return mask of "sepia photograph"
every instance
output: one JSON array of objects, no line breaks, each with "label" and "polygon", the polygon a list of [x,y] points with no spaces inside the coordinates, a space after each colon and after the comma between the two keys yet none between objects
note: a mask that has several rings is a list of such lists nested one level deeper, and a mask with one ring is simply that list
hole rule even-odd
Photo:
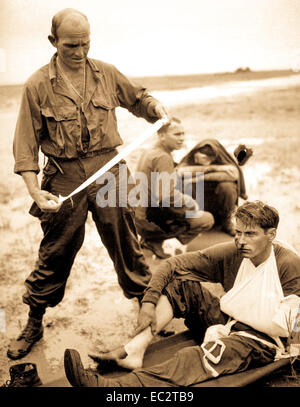
[{"label": "sepia photograph", "polygon": [[300,387],[300,13],[300,2],[296,0],[135,0],[102,2],[94,0],[0,0],[0,386],[31,388],[97,387],[105,390],[103,401],[112,403],[187,402],[201,400],[201,388],[245,387],[251,389]]}]

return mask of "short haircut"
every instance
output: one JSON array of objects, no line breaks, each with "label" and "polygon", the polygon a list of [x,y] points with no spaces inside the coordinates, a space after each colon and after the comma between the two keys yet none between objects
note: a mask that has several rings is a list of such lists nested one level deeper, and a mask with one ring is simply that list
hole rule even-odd
[{"label": "short haircut", "polygon": [[88,23],[88,19],[86,15],[79,11],[75,9],[71,8],[65,8],[54,15],[52,19],[52,23],[51,30],[52,35],[55,39],[59,38],[57,36],[57,32],[59,27],[63,21],[65,17],[69,15],[70,14],[76,14],[80,15],[85,18]]},{"label": "short haircut", "polygon": [[243,224],[247,226],[251,226],[255,225],[265,229],[273,228],[277,229],[279,221],[279,213],[275,208],[268,205],[258,200],[253,202],[246,201],[245,203],[238,207],[235,213],[235,218],[240,220]]},{"label": "short haircut", "polygon": [[159,129],[157,133],[160,135],[166,133],[171,125],[176,125],[181,124],[181,120],[175,117],[171,117],[173,118],[170,118],[168,123],[164,125]]}]

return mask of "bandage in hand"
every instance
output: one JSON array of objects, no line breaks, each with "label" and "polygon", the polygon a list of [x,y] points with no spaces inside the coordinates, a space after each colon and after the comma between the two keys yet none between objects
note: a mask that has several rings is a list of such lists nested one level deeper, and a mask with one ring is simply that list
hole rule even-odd
[{"label": "bandage in hand", "polygon": [[220,324],[213,325],[207,328],[204,339],[203,343],[211,342],[212,340],[212,342],[222,337],[230,335],[231,327],[237,322],[234,320],[229,321],[226,325]]},{"label": "bandage in hand", "polygon": [[229,327],[226,325],[220,324],[216,324],[218,325],[214,325],[207,328],[204,339],[203,343],[212,342],[213,342],[218,339],[225,336],[228,336],[230,332],[230,327]]}]

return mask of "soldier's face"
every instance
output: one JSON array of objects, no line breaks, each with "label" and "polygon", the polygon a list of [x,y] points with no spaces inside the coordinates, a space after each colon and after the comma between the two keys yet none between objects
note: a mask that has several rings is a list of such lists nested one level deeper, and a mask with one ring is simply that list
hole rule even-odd
[{"label": "soldier's face", "polygon": [[89,24],[87,23],[80,26],[73,27],[75,26],[62,25],[59,29],[57,33],[57,38],[54,45],[57,49],[57,52],[60,60],[69,68],[74,70],[78,69],[85,64],[87,56],[89,51],[90,45],[90,39]]},{"label": "soldier's face", "polygon": [[268,253],[268,249],[276,235],[276,231],[274,228],[266,229],[266,230],[256,225],[246,225],[238,219],[236,221],[236,228],[235,243],[239,251],[243,256],[243,257],[251,259],[254,264],[257,265],[262,261],[263,261]]},{"label": "soldier's face", "polygon": [[214,159],[214,157],[210,156],[207,155],[199,151],[194,154],[194,163],[200,165],[206,166],[211,164],[211,163]]},{"label": "soldier's face", "polygon": [[183,126],[179,125],[171,125],[166,133],[162,135],[162,141],[165,147],[171,151],[176,150],[177,150],[183,147],[184,140],[185,138],[185,134]]}]

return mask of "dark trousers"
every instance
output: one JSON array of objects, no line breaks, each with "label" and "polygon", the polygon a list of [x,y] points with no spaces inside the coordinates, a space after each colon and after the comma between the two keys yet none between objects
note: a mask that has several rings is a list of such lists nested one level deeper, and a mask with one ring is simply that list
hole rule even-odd
[{"label": "dark trousers", "polygon": [[[32,307],[44,308],[57,305],[63,298],[67,280],[76,255],[83,243],[85,231],[85,227],[88,211],[91,212],[100,237],[110,256],[118,276],[118,281],[126,298],[141,297],[150,279],[151,275],[140,248],[135,225],[134,210],[127,205],[119,207],[118,197],[119,187],[118,183],[119,171],[119,166],[117,165],[109,171],[115,175],[116,182],[115,189],[117,200],[115,207],[99,207],[96,198],[98,192],[102,185],[95,182],[84,190],[65,201],[57,213],[49,213],[43,212],[39,215],[44,236],[40,244],[38,260],[35,268],[25,281],[26,291],[23,297],[23,301]],[[47,164],[44,178],[42,184],[54,194],[66,196],[118,153],[114,151],[91,158],[80,159],[65,161],[59,161],[60,172],[52,162]],[[101,261],[99,261],[99,278],[101,278]]]},{"label": "dark trousers", "polygon": [[[100,386],[107,387],[168,387],[193,386],[215,377],[244,371],[248,369],[262,366],[272,362],[275,354],[274,350],[252,339],[238,336],[239,335],[232,335],[222,339],[225,346],[220,362],[216,364],[209,362],[209,366],[216,371],[217,375],[213,375],[212,371],[207,366],[202,348],[199,345],[186,347],[177,352],[172,358],[160,364],[147,368],[136,369],[132,372],[119,377],[115,379],[104,379]],[[213,342],[208,342],[207,348],[213,347]]]},{"label": "dark trousers", "polygon": [[238,201],[237,184],[229,181],[224,182],[204,181],[204,210],[212,213],[215,219],[215,224],[220,225],[228,219],[228,217],[234,209]]},{"label": "dark trousers", "polygon": [[[164,215],[163,211],[159,208],[153,208],[158,210],[157,211],[156,219],[150,222],[147,219],[136,217],[137,230],[140,236],[146,240],[163,241],[171,238],[175,238],[183,244],[187,244],[202,232],[211,229],[214,223],[214,218],[210,213],[203,211],[199,212],[197,218],[182,218],[182,212],[183,212],[181,208],[168,208],[167,215],[165,216],[166,220],[166,225],[162,224],[162,219]],[[177,216],[176,210],[181,215]]]},{"label": "dark trousers", "polygon": [[[202,347],[197,345],[183,348],[170,359],[160,364],[147,368],[136,369],[132,372],[114,379],[104,378],[101,382],[101,386],[112,387],[163,387],[192,386],[217,376],[227,374],[244,371],[249,368],[259,367],[274,361],[275,351],[262,343],[253,339],[232,334],[221,339],[225,347],[219,362],[207,361]],[[175,280],[167,286],[164,293],[168,298],[172,306],[175,317],[184,317],[187,325],[196,331],[201,330],[203,334],[207,327],[216,324],[226,324],[228,317],[220,311],[219,299],[198,282]],[[238,322],[231,331],[244,330],[270,341],[269,337],[254,330],[250,327]],[[208,342],[204,348],[208,349],[213,346],[215,342]],[[216,347],[216,357],[220,350]]]}]

